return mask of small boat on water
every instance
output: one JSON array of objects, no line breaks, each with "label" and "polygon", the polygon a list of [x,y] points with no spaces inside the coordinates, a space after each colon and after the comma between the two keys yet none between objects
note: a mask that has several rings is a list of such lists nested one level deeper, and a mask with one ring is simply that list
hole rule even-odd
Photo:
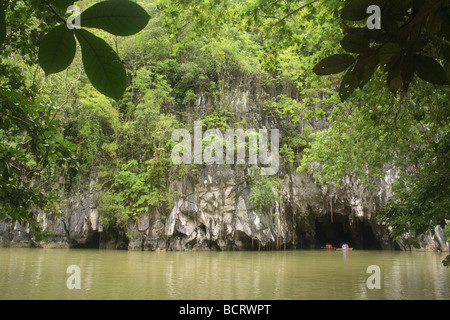
[{"label": "small boat on water", "polygon": [[330,244],[326,244],[323,248],[322,246],[321,249],[334,250],[353,250],[353,248],[351,248],[347,245],[349,244],[343,244],[341,248],[334,247]]},{"label": "small boat on water", "polygon": [[353,248],[351,248],[348,246],[349,245],[344,243],[341,248],[337,248],[336,250],[353,250]]},{"label": "small boat on water", "polygon": [[334,250],[338,248],[334,247],[330,244],[326,244],[326,246],[325,247],[321,247],[321,249]]}]

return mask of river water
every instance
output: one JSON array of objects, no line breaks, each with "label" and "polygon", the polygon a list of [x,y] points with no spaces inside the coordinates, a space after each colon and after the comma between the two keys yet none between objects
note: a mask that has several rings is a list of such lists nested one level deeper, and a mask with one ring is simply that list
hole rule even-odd
[{"label": "river water", "polygon": [[[257,252],[142,252],[88,249],[48,249],[0,248],[0,299],[172,299],[235,300],[324,299],[450,299],[450,268],[445,268],[441,263],[447,254],[430,252],[374,251],[338,251],[316,250]],[[67,273],[69,266],[76,266],[74,271]],[[78,283],[80,288],[68,289]],[[373,270],[368,266],[378,266]]]}]

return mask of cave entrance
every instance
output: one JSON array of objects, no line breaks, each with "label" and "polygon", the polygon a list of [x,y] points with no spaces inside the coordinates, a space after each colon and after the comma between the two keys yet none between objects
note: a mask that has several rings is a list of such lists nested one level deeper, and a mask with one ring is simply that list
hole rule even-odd
[{"label": "cave entrance", "polygon": [[380,242],[376,237],[370,224],[366,221],[358,223],[359,228],[360,238],[360,242],[359,247],[360,245],[361,249],[368,250],[377,250],[382,249],[381,243]]},{"label": "cave entrance", "polygon": [[354,247],[354,243],[351,231],[348,217],[340,214],[334,214],[331,218],[331,214],[327,214],[326,216],[316,220],[315,229],[315,247],[318,248],[325,247],[326,244],[330,244],[334,247],[341,247],[343,243],[347,243],[350,247]]},{"label": "cave entrance", "polygon": [[87,248],[99,248],[100,240],[100,232],[94,231],[90,232],[89,233],[84,247]]},{"label": "cave entrance", "polygon": [[350,223],[349,216],[335,213],[332,216],[329,212],[327,215],[317,218],[315,225],[315,239],[313,247],[318,248],[324,247],[328,244],[330,244],[334,247],[340,248],[344,243],[348,244],[350,248],[354,248],[359,250],[378,249],[382,248],[372,229],[371,225],[366,221],[355,221],[351,227]]},{"label": "cave entrance", "polygon": [[90,248],[99,248],[100,240],[100,236],[101,236],[100,232],[92,230],[89,230],[87,234],[85,239],[75,240],[71,240],[69,237],[70,248],[83,248],[81,249]]}]

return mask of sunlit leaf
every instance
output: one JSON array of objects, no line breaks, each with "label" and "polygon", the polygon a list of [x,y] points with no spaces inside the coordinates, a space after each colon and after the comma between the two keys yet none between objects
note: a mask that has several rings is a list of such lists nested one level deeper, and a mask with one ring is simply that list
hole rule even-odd
[{"label": "sunlit leaf", "polygon": [[92,85],[101,93],[113,99],[118,100],[124,93],[126,86],[126,72],[123,64],[115,51],[102,39],[83,29],[76,29],[75,33],[81,47],[83,66],[84,64],[85,71]]},{"label": "sunlit leaf", "polygon": [[133,2],[125,0],[112,0],[97,3],[82,12],[80,16],[82,27],[89,27],[102,29],[112,34],[120,36],[128,36],[136,33],[143,29],[147,24],[150,17],[142,7]]},{"label": "sunlit leaf", "polygon": [[315,73],[318,75],[326,75],[338,73],[344,71],[355,62],[355,58],[348,54],[336,54],[328,57],[322,60],[314,66],[313,71]]},{"label": "sunlit leaf", "polygon": [[48,32],[42,39],[39,48],[38,60],[40,65],[47,75],[60,72],[66,69],[72,63],[76,50],[76,42],[74,36],[73,31],[68,29],[66,25],[59,25]]}]

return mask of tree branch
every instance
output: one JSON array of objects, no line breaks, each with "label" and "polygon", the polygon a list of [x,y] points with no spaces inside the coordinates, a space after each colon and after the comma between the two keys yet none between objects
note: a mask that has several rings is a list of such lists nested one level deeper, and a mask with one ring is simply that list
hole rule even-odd
[{"label": "tree branch", "polygon": [[50,9],[65,25],[67,23],[65,19],[60,16],[51,5],[47,0],[43,0],[43,1]]},{"label": "tree branch", "polygon": [[314,0],[301,6],[293,11],[292,11],[288,14],[270,26],[269,30],[276,25],[282,22],[287,19],[294,14],[298,12],[308,6],[314,3],[320,1],[318,0]]}]

